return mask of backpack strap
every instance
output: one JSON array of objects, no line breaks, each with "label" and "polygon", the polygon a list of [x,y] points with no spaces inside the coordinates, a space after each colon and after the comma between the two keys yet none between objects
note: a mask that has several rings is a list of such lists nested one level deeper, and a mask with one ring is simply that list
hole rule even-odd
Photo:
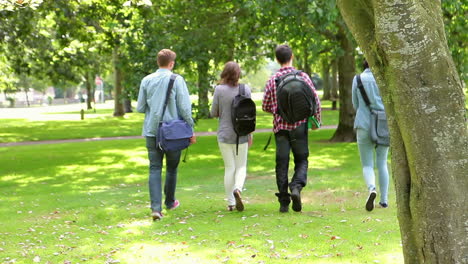
[{"label": "backpack strap", "polygon": [[161,117],[161,121],[163,120],[164,116],[169,100],[170,94],[174,84],[175,80],[176,79],[178,75],[176,74],[172,74],[170,77],[170,78],[166,95],[165,102],[163,107],[163,111]]},{"label": "backpack strap", "polygon": [[266,151],[271,142],[272,136],[272,135],[271,133],[264,148],[262,149],[265,151]]},{"label": "backpack strap", "polygon": [[[245,85],[243,84],[239,84],[239,93],[237,93],[241,96],[245,96]],[[239,138],[239,136],[236,132],[236,157],[238,154]]]},{"label": "backpack strap", "polygon": [[356,76],[358,87],[365,102],[368,108],[370,108],[370,101],[365,90],[361,80],[360,75],[356,75]]}]

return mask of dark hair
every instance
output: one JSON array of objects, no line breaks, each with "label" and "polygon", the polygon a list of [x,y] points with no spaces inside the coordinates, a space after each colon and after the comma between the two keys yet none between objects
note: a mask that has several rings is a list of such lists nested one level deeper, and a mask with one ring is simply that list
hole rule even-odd
[{"label": "dark hair", "polygon": [[365,58],[362,64],[363,70],[367,69],[368,67],[369,69],[369,65],[366,59]]},{"label": "dark hair", "polygon": [[157,58],[157,60],[158,66],[163,67],[164,67],[168,66],[170,62],[175,61],[176,57],[176,53],[169,49],[163,49],[158,53]]},{"label": "dark hair", "polygon": [[237,63],[233,61],[228,61],[225,65],[223,70],[220,76],[221,78],[220,84],[227,84],[233,86],[237,86],[241,73],[240,67]]},{"label": "dark hair", "polygon": [[276,58],[280,64],[284,64],[290,61],[292,57],[292,50],[288,45],[284,44],[285,45],[278,45],[276,48],[275,52]]}]

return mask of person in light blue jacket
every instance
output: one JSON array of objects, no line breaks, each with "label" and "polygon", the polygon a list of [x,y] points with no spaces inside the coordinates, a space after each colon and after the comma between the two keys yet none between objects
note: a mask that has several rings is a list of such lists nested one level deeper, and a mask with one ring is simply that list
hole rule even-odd
[{"label": "person in light blue jacket", "polygon": [[[357,135],[357,140],[360,156],[363,174],[369,193],[366,203],[366,210],[371,211],[374,209],[374,201],[377,195],[376,189],[374,169],[374,151],[376,156],[376,161],[379,177],[380,199],[379,205],[383,208],[388,208],[388,191],[389,177],[387,165],[388,146],[377,145],[372,142],[369,134],[370,120],[370,110],[367,106],[358,87],[356,76],[352,84],[352,100],[353,106],[356,111],[356,115],[354,125]],[[364,70],[360,75],[361,81],[369,99],[371,108],[377,110],[384,110],[384,107],[377,84],[366,60],[364,60],[363,66]]]},{"label": "person in light blue jacket", "polygon": [[[177,175],[177,170],[181,155],[181,151],[164,151],[157,146],[158,129],[160,124],[165,121],[169,121],[179,119],[183,120],[193,127],[194,123],[191,114],[191,103],[188,90],[185,81],[181,76],[177,76],[170,94],[170,98],[164,116],[162,116],[163,109],[169,82],[175,62],[176,53],[168,49],[162,49],[157,56],[157,61],[159,68],[157,71],[143,78],[141,82],[138,99],[137,111],[141,113],[145,113],[145,117],[142,134],[146,139],[146,146],[148,151],[149,165],[149,188],[153,220],[159,220],[163,218],[162,209],[162,191],[161,182],[162,164],[164,156],[166,156],[166,176],[164,189],[165,199],[165,205],[167,209],[176,209],[181,203],[175,198],[175,194]],[[191,143],[195,143],[195,135],[191,139]]]}]

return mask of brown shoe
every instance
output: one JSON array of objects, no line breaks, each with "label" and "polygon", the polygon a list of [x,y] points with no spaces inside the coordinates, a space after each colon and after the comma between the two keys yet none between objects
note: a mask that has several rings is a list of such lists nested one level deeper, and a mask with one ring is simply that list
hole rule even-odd
[{"label": "brown shoe", "polygon": [[241,196],[241,192],[237,189],[235,190],[234,190],[233,194],[235,198],[236,203],[235,206],[238,211],[243,211],[244,209],[244,207]]}]

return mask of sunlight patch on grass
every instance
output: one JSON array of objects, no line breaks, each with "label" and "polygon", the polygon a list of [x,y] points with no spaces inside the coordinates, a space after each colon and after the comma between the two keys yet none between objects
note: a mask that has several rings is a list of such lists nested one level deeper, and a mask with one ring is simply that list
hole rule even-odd
[{"label": "sunlight patch on grass", "polygon": [[19,182],[20,181],[15,181],[19,179],[24,179],[25,175],[19,174],[5,174],[7,175],[2,175],[2,178],[1,176],[0,181],[8,182],[11,181]]},{"label": "sunlight patch on grass", "polygon": [[166,243],[156,243],[152,244],[148,243],[136,243],[132,245],[125,250],[120,252],[115,257],[122,263],[171,263],[178,264],[207,263],[214,263],[202,257],[208,252],[197,252],[195,255],[193,251],[188,251],[189,245],[181,243]]},{"label": "sunlight patch on grass", "polygon": [[338,167],[340,166],[342,162],[339,160],[330,156],[326,155],[327,156],[314,157],[310,157],[309,160],[311,164],[314,164],[314,167],[320,169],[322,169],[334,167]]},{"label": "sunlight patch on grass", "polygon": [[195,185],[193,186],[189,186],[181,188],[182,190],[187,191],[196,191],[200,189],[202,187],[199,185]]},{"label": "sunlight patch on grass", "polygon": [[13,175],[8,175],[4,177],[2,175],[1,180],[5,182],[15,182],[20,187],[24,187],[32,183],[42,183],[48,180],[50,180],[54,178],[50,176],[37,177],[35,176],[28,176],[19,174],[15,174]]},{"label": "sunlight patch on grass", "polygon": [[195,161],[196,160],[200,161],[207,160],[216,159],[220,158],[220,153],[219,155],[211,154],[199,154],[195,157],[191,157],[191,159],[194,163]]}]

